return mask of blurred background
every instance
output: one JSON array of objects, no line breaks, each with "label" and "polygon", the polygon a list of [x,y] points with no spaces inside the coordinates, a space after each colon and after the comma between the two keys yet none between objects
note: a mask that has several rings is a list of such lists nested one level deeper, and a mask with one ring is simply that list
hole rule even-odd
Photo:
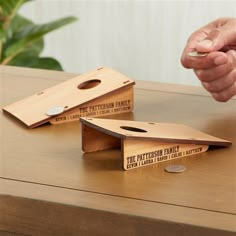
[{"label": "blurred background", "polygon": [[163,82],[181,84],[200,85],[192,70],[188,70],[182,67],[180,63],[180,59],[182,51],[190,34],[200,27],[220,17],[232,17],[236,16],[236,1],[198,1],[138,0],[35,0],[24,5],[20,11],[21,14],[31,19],[36,23],[42,23],[66,16],[76,16],[80,20],[45,36],[45,47],[43,53],[44,56],[52,56],[59,60],[65,72],[84,73],[102,66],[110,67],[123,73],[135,80],[142,80]]}]

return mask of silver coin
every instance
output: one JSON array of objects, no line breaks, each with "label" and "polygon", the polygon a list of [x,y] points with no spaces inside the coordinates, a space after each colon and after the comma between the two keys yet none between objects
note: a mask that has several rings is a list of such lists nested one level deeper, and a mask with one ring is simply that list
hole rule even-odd
[{"label": "silver coin", "polygon": [[205,52],[191,51],[193,52],[189,52],[188,55],[192,57],[204,57],[209,53]]},{"label": "silver coin", "polygon": [[170,173],[180,173],[186,171],[186,167],[182,165],[169,165],[165,167],[165,171],[169,172]]},{"label": "silver coin", "polygon": [[61,106],[56,106],[51,108],[45,113],[45,114],[49,116],[53,116],[58,115],[64,112],[65,108]]}]

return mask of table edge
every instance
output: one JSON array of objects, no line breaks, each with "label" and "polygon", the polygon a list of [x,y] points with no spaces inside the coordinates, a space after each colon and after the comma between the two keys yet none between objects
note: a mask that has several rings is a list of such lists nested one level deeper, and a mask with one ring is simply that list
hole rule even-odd
[{"label": "table edge", "polygon": [[[16,180],[11,180],[0,178],[0,203],[2,198],[8,196],[13,196],[16,198],[33,199],[45,202],[57,203],[69,206],[86,208],[120,214],[124,214],[135,217],[136,216],[142,217],[148,219],[181,224],[186,225],[198,226],[198,227],[222,230],[230,232],[236,232],[236,226],[232,223],[236,221],[236,215],[201,209],[197,209],[186,207],[154,202],[117,196],[109,195],[101,193],[89,192],[79,190],[69,189],[53,186],[48,186],[34,183],[24,182]],[[176,215],[169,214],[174,211]]]}]

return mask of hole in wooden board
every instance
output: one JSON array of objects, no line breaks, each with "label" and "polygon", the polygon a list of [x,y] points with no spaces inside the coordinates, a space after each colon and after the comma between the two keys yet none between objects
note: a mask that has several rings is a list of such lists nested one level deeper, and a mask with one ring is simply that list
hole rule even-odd
[{"label": "hole in wooden board", "polygon": [[134,132],[139,132],[143,133],[148,132],[146,130],[135,127],[125,126],[120,126],[120,128],[126,130]]},{"label": "hole in wooden board", "polygon": [[82,89],[82,90],[86,89],[90,89],[95,87],[98,86],[101,82],[101,80],[95,79],[91,80],[89,80],[84,82],[79,85],[78,84],[78,89]]}]

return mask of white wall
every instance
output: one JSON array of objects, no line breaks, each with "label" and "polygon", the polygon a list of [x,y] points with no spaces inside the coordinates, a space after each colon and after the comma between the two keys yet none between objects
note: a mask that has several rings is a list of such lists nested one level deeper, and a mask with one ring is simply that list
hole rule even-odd
[{"label": "white wall", "polygon": [[196,29],[219,17],[227,16],[231,17],[236,16],[236,1],[229,1],[225,0],[219,1],[190,1],[130,0],[38,0],[25,4],[20,12],[37,23],[47,22],[60,17],[72,15],[78,17],[79,21],[49,34],[45,39],[45,49],[43,53],[44,56],[52,56],[60,60],[66,72],[83,73],[101,66],[107,66],[117,70],[136,80],[146,80],[173,83],[189,84],[196,85],[200,84],[191,70],[187,70],[182,67],[180,63],[180,57],[186,41],[191,33]]}]

